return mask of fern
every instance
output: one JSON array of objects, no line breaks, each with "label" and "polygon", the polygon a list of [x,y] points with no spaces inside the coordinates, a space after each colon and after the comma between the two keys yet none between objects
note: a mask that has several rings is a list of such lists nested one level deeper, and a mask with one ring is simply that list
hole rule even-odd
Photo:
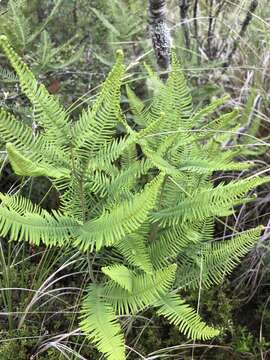
[{"label": "fern", "polygon": [[105,302],[100,296],[100,290],[98,286],[92,285],[89,290],[87,296],[83,302],[81,328],[87,333],[90,340],[97,344],[97,348],[102,352],[107,355],[109,360],[120,360],[125,359],[124,340],[120,325],[116,320],[115,313],[111,304]]},{"label": "fern", "polygon": [[176,326],[180,328],[178,329],[189,337],[195,339],[200,339],[204,340],[212,338],[218,335],[219,331],[208,326],[202,321],[194,309],[193,309],[182,300],[180,299],[178,295],[170,294],[166,294],[165,296],[161,296],[159,300],[156,305],[160,308],[157,310],[158,315],[162,315],[168,319],[170,323],[174,324]]},{"label": "fern", "polygon": [[229,240],[199,244],[199,246],[193,246],[193,253],[189,250],[188,254],[180,260],[178,270],[176,283],[181,287],[190,288],[197,288],[199,285],[208,288],[214,284],[219,284],[226,275],[230,274],[243,256],[248,253],[248,252],[257,240],[262,230],[260,226],[254,229],[246,231]]},{"label": "fern", "polygon": [[[0,36],[0,45],[17,74],[22,89],[32,103],[36,120],[43,130],[40,134],[34,135],[31,128],[4,110],[0,110],[0,138],[6,145],[7,156],[14,171],[19,176],[44,176],[49,178],[61,198],[58,210],[46,211],[26,198],[16,195],[0,194],[0,235],[16,241],[27,241],[36,245],[43,243],[47,246],[73,247],[87,253],[94,252],[98,259],[96,283],[90,283],[82,305],[80,326],[87,336],[108,359],[115,360],[125,359],[124,337],[118,316],[134,314],[151,306],[162,316],[190,338],[205,340],[216,336],[219,332],[206,324],[194,310],[182,300],[180,292],[184,288],[201,286],[208,287],[221,281],[225,275],[231,272],[260,236],[261,228],[252,229],[233,237],[228,241],[217,242],[213,240],[215,218],[233,213],[235,206],[253,200],[249,194],[254,188],[269,181],[269,177],[250,177],[216,185],[211,178],[215,171],[244,171],[254,164],[240,161],[241,151],[226,151],[220,147],[225,137],[228,141],[238,111],[233,111],[208,122],[208,116],[224,103],[224,99],[215,101],[204,109],[194,112],[190,94],[182,69],[174,54],[172,54],[172,70],[166,83],[161,83],[149,69],[150,76],[157,85],[152,102],[148,107],[128,88],[127,93],[139,129],[132,128],[120,108],[121,85],[125,69],[122,52],[117,53],[116,63],[104,83],[93,105],[82,112],[77,121],[71,123],[69,114],[35,77],[15,52],[5,37]],[[119,123],[124,130],[121,134],[117,131]],[[44,34],[44,46],[50,41]]]}]

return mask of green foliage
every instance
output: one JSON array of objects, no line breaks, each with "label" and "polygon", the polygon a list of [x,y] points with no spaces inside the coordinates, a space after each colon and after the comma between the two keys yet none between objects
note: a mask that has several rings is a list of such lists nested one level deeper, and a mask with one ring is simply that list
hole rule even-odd
[{"label": "green foliage", "polygon": [[[73,63],[78,60],[82,53],[80,50],[74,55],[70,56],[68,60],[62,59],[59,62],[59,54],[73,42],[78,37],[76,36],[58,47],[54,45],[46,28],[50,22],[54,19],[57,13],[64,5],[62,0],[57,0],[54,5],[50,10],[48,14],[38,26],[35,26],[34,16],[33,15],[34,9],[28,8],[30,7],[25,0],[8,0],[8,3],[4,11],[6,16],[1,16],[0,33],[6,35],[18,52],[22,53],[26,51],[31,52],[34,59],[33,69],[34,73],[39,74],[40,72],[44,73],[52,70],[61,69]],[[10,79],[9,74],[1,71],[1,75],[5,81]],[[16,78],[10,78],[14,81]]]},{"label": "green foliage", "polygon": [[[214,110],[219,102],[197,112],[193,110],[191,97],[180,65],[172,55],[172,70],[166,84],[161,84],[149,107],[135,105],[135,116],[143,120],[138,131],[129,125],[120,107],[121,84],[124,74],[123,53],[118,51],[116,63],[104,83],[102,89],[93,106],[82,113],[77,122],[72,121],[69,114],[35,77],[11,47],[6,37],[1,36],[0,45],[17,74],[22,90],[33,105],[35,120],[42,128],[40,135],[34,135],[29,127],[2,110],[0,114],[1,136],[6,143],[9,160],[14,171],[21,176],[47,176],[58,192],[60,199],[60,210],[47,211],[20,196],[1,195],[0,222],[0,234],[14,240],[24,240],[36,244],[44,243],[48,246],[73,247],[84,252],[98,253],[100,257],[97,274],[93,278],[83,302],[81,316],[81,327],[91,341],[111,360],[125,359],[124,338],[118,316],[135,314],[149,307],[153,308],[190,338],[206,340],[218,335],[220,331],[205,324],[197,312],[184,302],[178,293],[181,288],[206,286],[219,283],[225,275],[231,272],[260,236],[261,227],[247,231],[220,243],[213,242],[213,229],[216,218],[233,213],[234,207],[251,200],[247,193],[257,186],[269,181],[269,177],[253,177],[216,185],[211,177],[215,171],[240,170],[248,168],[251,164],[234,162],[237,152],[223,150],[220,144],[230,138],[229,134],[220,136],[213,131],[213,124],[204,123],[206,114]],[[228,127],[235,112],[217,121],[216,125]],[[117,257],[107,257],[103,254],[108,247],[113,249]],[[125,132],[119,134],[118,127],[120,123]]]}]

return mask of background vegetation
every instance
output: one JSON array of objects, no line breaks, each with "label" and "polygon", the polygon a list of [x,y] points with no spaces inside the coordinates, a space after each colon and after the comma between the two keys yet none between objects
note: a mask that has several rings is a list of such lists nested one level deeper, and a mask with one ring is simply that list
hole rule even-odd
[{"label": "background vegetation", "polygon": [[[51,93],[58,95],[75,118],[78,111],[94,100],[99,85],[111,68],[116,48],[123,48],[130,75],[125,80],[138,95],[146,101],[151,97],[157,84],[147,76],[143,63],[156,64],[148,31],[147,7],[144,0],[115,0],[111,1],[87,0],[54,1],[50,0],[32,1],[13,0],[0,2],[0,32],[8,35],[16,49]],[[189,2],[189,8],[179,7],[179,1],[167,1],[168,21],[175,47],[188,77],[196,107],[200,107],[225,94],[231,96],[222,111],[239,107],[241,116],[235,127],[233,139],[229,146],[243,149],[241,156],[247,159],[256,157],[257,169],[249,171],[251,175],[267,173],[269,165],[269,73],[270,50],[269,33],[270,9],[267,0],[256,1],[244,0],[239,1],[207,0]],[[263,185],[256,192],[256,201],[249,205],[242,205],[233,217],[226,218],[223,224],[216,224],[215,240],[225,239],[233,225],[235,230],[245,230],[263,223],[266,229],[257,245],[223,285],[210,290],[190,291],[185,295],[205,319],[224,328],[222,335],[210,343],[199,343],[189,342],[174,329],[150,312],[127,320],[125,328],[131,359],[145,358],[150,359],[166,358],[187,359],[267,359],[270,345],[269,274],[269,186]],[[0,241],[0,359],[92,359],[100,357],[81,334],[76,318],[81,298],[89,277],[88,266],[79,253],[6,242]],[[28,195],[36,202],[47,208],[57,208],[58,200],[45,179],[40,178],[33,180],[17,178],[13,173],[7,161],[5,152],[1,150],[1,192],[18,193]],[[21,93],[17,85],[17,78],[0,53],[0,105],[21,116],[24,121],[31,123],[31,111],[27,100]],[[217,182],[226,175],[218,172],[215,176]],[[236,178],[240,173],[229,173],[230,178]],[[122,101],[125,108],[126,99],[123,94]],[[40,131],[34,126],[32,131]]]}]

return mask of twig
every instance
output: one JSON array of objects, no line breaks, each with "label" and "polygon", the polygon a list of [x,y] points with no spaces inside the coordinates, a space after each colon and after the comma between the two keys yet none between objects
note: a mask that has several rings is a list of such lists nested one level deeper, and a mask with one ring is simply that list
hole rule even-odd
[{"label": "twig", "polygon": [[212,48],[213,30],[213,18],[214,20],[213,11],[213,0],[210,0],[209,15],[208,31],[207,34],[207,54],[209,59],[213,58],[212,57]]}]

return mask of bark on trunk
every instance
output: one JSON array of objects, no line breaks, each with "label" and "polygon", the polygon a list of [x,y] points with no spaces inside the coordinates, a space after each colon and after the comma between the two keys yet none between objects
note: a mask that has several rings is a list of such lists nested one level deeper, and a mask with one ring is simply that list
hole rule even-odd
[{"label": "bark on trunk", "polygon": [[187,49],[190,49],[190,40],[188,22],[187,24],[188,18],[188,11],[191,3],[190,0],[179,0],[180,16],[181,21],[181,25],[183,30],[185,41],[185,45]]},{"label": "bark on trunk", "polygon": [[[170,57],[171,41],[170,32],[166,22],[166,0],[149,0],[149,6],[148,10],[149,14],[149,23],[153,46],[160,71],[165,71],[169,69],[170,65]],[[162,75],[162,78],[166,78],[166,75]]]}]

